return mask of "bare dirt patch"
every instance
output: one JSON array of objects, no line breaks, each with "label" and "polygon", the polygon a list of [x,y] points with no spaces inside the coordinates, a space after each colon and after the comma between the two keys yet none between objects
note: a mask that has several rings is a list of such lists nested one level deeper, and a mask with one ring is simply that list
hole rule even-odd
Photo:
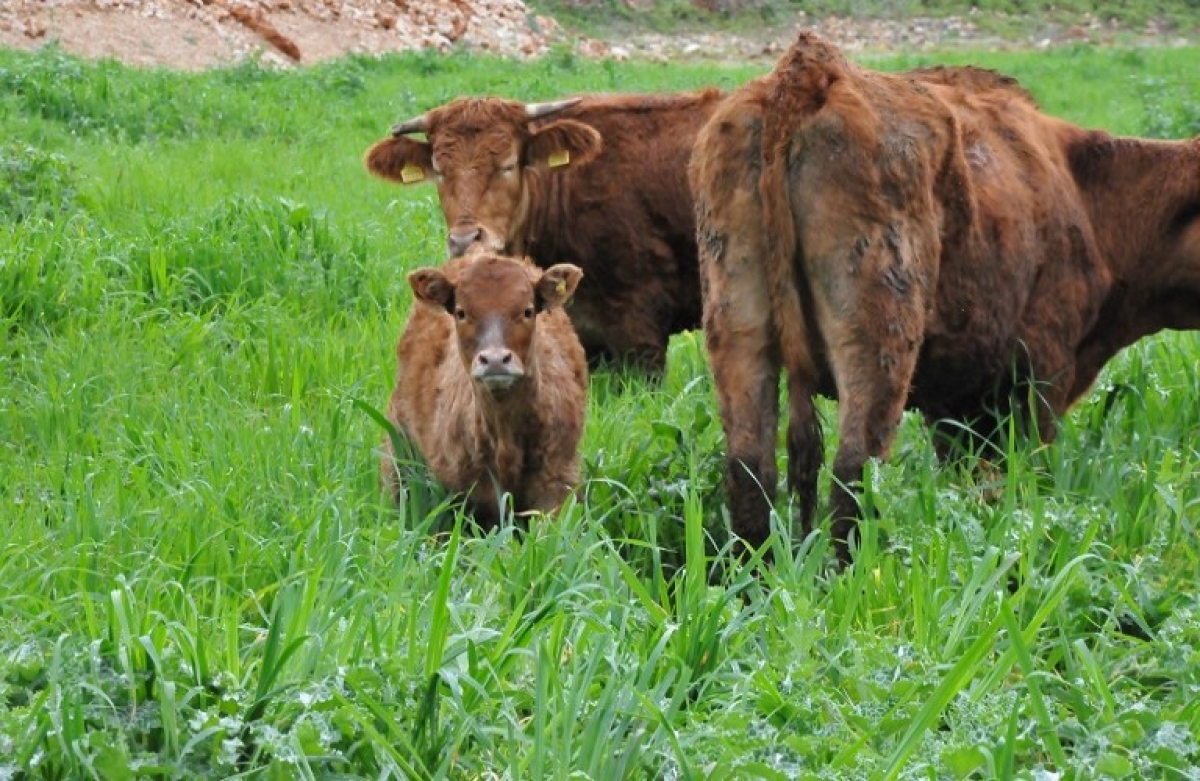
[{"label": "bare dirt patch", "polygon": [[281,65],[315,62],[351,53],[373,54],[418,49],[447,51],[456,46],[508,56],[531,57],[545,53],[554,41],[568,39],[553,19],[533,13],[519,0],[3,0],[0,4],[0,46],[31,49],[55,40],[64,50],[93,58],[107,57],[142,66],[161,65],[189,70],[233,63],[254,55]]},{"label": "bare dirt patch", "polygon": [[576,36],[549,17],[535,13],[521,0],[0,0],[0,46],[31,49],[54,42],[69,52],[92,58],[113,58],[129,64],[193,69],[232,64],[252,56],[282,66],[315,62],[352,53],[377,54],[418,49],[446,51],[456,48],[520,58],[540,57],[555,45],[569,46],[585,57],[636,58],[664,61],[682,59],[745,63],[773,61],[793,39],[796,28],[809,26],[850,51],[922,51],[960,45],[990,48],[1040,48],[1065,42],[1182,44],[1194,42],[1194,37],[1151,26],[1136,31],[1090,17],[1068,25],[1029,20],[1013,27],[1023,31],[1005,38],[985,29],[972,17],[887,19],[811,18],[801,13],[794,19],[754,33],[735,34],[712,32],[672,34],[636,33],[607,41]]}]

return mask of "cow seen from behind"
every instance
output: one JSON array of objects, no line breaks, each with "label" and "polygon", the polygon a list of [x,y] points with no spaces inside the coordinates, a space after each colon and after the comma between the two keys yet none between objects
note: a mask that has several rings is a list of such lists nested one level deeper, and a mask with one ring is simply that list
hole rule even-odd
[{"label": "cow seen from behind", "polygon": [[[401,437],[417,449],[437,480],[451,491],[465,493],[475,521],[487,528],[502,518],[506,494],[514,511],[548,511],[560,506],[579,482],[579,446],[584,426],[588,377],[584,351],[563,309],[582,277],[578,267],[561,263],[543,271],[530,262],[477,251],[436,268],[419,268],[408,276],[416,301],[397,348],[398,369],[387,415]],[[397,499],[400,485],[391,438],[384,441],[382,476],[384,489]]]},{"label": "cow seen from behind", "polygon": [[816,393],[837,397],[839,442],[832,467],[831,530],[840,558],[847,561],[858,514],[856,492],[866,460],[887,455],[905,406],[919,409],[941,433],[965,423],[986,437],[1007,412],[1015,412],[1049,442],[1055,435],[1055,420],[1087,391],[1106,362],[1122,348],[1158,330],[1200,328],[1200,139],[1170,142],[1117,137],[1047,116],[1013,79],[975,68],[935,68],[900,74],[875,73],[849,63],[837,49],[811,33],[802,33],[771,74],[748,83],[725,101],[699,135],[689,172],[696,203],[700,271],[705,290],[704,325],[727,445],[725,478],[735,533],[755,547],[766,540],[777,477],[778,377],[786,372],[788,479],[806,526],[812,523],[823,436],[812,404]]},{"label": "cow seen from behind", "polygon": [[664,95],[592,95],[533,105],[493,97],[458,99],[393,127],[392,136],[373,145],[365,155],[366,168],[379,177],[405,185],[435,181],[448,230],[447,245],[453,257],[475,246],[530,257],[543,268],[561,262],[578,265],[586,275],[568,311],[590,357],[615,359],[661,375],[670,334],[700,326],[701,301],[696,267],[695,224],[686,171],[693,140],[723,95],[714,90]]}]

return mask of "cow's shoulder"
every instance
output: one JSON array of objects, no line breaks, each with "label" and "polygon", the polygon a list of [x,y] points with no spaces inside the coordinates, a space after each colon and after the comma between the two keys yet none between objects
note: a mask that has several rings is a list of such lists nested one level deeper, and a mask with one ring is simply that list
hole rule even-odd
[{"label": "cow's shoulder", "polygon": [[[1142,139],[1116,136],[1102,130],[1079,130],[1070,137],[1065,144],[1072,173],[1079,185],[1085,189],[1094,185],[1116,186],[1124,179],[1136,179],[1142,174],[1134,160],[1140,160],[1140,156],[1134,153],[1146,147],[1147,142]],[[1163,144],[1158,147],[1164,151],[1171,149],[1171,145]]]}]

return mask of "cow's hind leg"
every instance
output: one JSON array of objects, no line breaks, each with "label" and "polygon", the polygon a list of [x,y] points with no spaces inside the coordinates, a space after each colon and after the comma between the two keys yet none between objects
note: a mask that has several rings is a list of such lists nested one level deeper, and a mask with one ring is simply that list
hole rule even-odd
[{"label": "cow's hind leg", "polygon": [[778,428],[778,380],[780,367],[766,317],[759,328],[732,328],[727,324],[741,313],[726,310],[706,319],[713,325],[705,331],[726,441],[725,483],[729,501],[733,530],[747,545],[760,547],[770,534],[770,513],[775,495],[778,476],[775,447]]},{"label": "cow's hind leg", "polygon": [[775,448],[778,426],[778,362],[770,355],[772,347],[752,338],[730,338],[726,336],[716,350],[710,345],[719,406],[727,442],[725,481],[734,532],[749,546],[760,547],[770,535],[770,514],[775,496],[778,476]]},{"label": "cow's hind leg", "polygon": [[1041,441],[1049,442],[1055,439],[1057,420],[1090,385],[1104,361],[1095,361],[1095,355],[1079,355],[1078,350],[1084,336],[1094,325],[1100,303],[1105,297],[1112,282],[1112,278],[1093,247],[1088,244],[1083,233],[1074,228],[1065,230],[1066,244],[1049,257],[1056,258],[1056,262],[1045,264],[1035,283],[1021,319],[1020,337],[1027,356],[1028,376],[1025,399],[1018,399],[1028,423],[1036,425],[1036,434]]},{"label": "cow's hind leg", "polygon": [[[778,384],[780,361],[773,332],[765,274],[758,259],[757,237],[747,232],[724,229],[725,222],[709,215],[703,197],[698,198],[700,266],[705,293],[704,328],[726,442],[725,482],[734,532],[749,546],[760,547],[770,535],[770,517],[778,476],[775,448],[778,434]],[[724,207],[746,207],[739,197]]]},{"label": "cow's hind leg", "polygon": [[[846,262],[818,265],[811,274],[816,283],[815,307],[838,391],[840,440],[833,464],[831,499],[832,535],[839,559],[847,564],[860,512],[858,502],[864,465],[869,458],[886,458],[903,414],[924,331],[924,291],[909,260],[915,253],[898,251],[894,245],[888,250],[865,253],[853,267]],[[886,242],[875,240],[869,246],[887,246]]]},{"label": "cow's hind leg", "polygon": [[787,435],[788,462],[787,473],[789,489],[798,500],[803,531],[807,533],[812,530],[815,514],[817,482],[824,455],[822,431],[814,406],[815,379],[789,372],[788,383],[789,415]]},{"label": "cow's hind leg", "polygon": [[1025,377],[1017,386],[1014,410],[1025,429],[1035,428],[1021,432],[1044,443],[1054,441],[1057,431],[1058,416],[1064,413],[1072,402],[1076,381],[1076,367],[1074,353],[1067,344],[1079,331],[1078,327],[1073,333],[1067,326],[1056,332],[1048,328],[1038,332],[1036,323],[1032,328],[1027,326],[1022,335],[1027,355]]}]

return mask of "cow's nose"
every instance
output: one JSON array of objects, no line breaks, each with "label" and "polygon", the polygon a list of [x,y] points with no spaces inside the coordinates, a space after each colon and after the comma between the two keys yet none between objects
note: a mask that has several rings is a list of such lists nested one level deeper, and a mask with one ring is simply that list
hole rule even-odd
[{"label": "cow's nose", "polygon": [[480,236],[480,230],[477,226],[468,228],[455,228],[450,231],[447,238],[447,242],[448,248],[452,256],[457,257],[463,255],[466,251]]},{"label": "cow's nose", "polygon": [[478,368],[484,372],[500,371],[504,371],[512,364],[513,358],[513,354],[510,349],[497,347],[495,348],[488,348],[480,351],[477,356]]}]

